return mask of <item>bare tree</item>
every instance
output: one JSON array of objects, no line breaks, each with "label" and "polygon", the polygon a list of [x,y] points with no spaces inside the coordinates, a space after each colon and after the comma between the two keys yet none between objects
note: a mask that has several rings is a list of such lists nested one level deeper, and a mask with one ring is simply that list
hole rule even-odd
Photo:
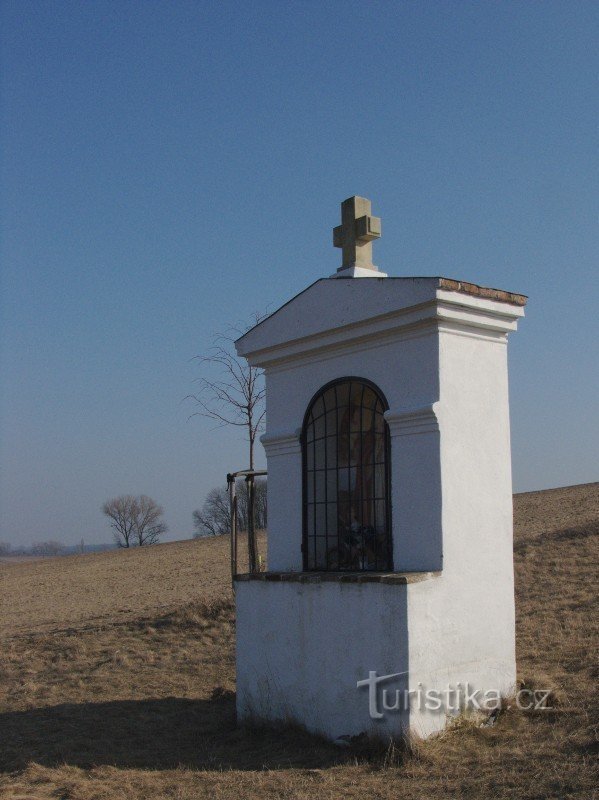
[{"label": "bare tree", "polygon": [[193,511],[193,519],[196,530],[195,537],[214,536],[229,533],[230,529],[230,511],[228,495],[226,489],[218,488],[213,488],[208,494],[201,509]]},{"label": "bare tree", "polygon": [[0,542],[0,557],[5,557],[9,555],[10,555],[12,548],[11,544],[7,542]]},{"label": "bare tree", "polygon": [[116,544],[120,547],[130,548],[133,537],[134,522],[136,511],[135,507],[136,503],[136,499],[130,495],[123,495],[105,502],[102,508],[103,513],[111,520],[111,526]]},{"label": "bare tree", "polygon": [[65,551],[64,545],[60,542],[52,540],[34,543],[31,548],[32,555],[51,556],[57,556],[61,554]]},{"label": "bare tree", "polygon": [[140,546],[157,543],[161,535],[167,531],[167,525],[160,519],[163,514],[163,508],[157,504],[149,496],[141,495],[137,500],[137,514],[134,525],[134,535],[138,545]]},{"label": "bare tree", "polygon": [[[214,488],[208,494],[202,508],[193,512],[193,519],[196,532],[193,537],[200,537],[225,534],[230,532],[231,525],[229,495],[226,488]],[[254,486],[254,502],[255,528],[260,529],[265,529],[267,524],[267,485],[266,480],[256,479]],[[248,528],[248,490],[246,480],[240,477],[237,481],[237,529],[245,532]]]},{"label": "bare tree", "polygon": [[196,401],[201,410],[197,413],[215,421],[222,425],[232,425],[246,428],[249,447],[249,469],[254,470],[254,449],[256,438],[263,426],[265,418],[265,393],[263,371],[248,364],[245,358],[237,357],[234,346],[235,339],[260,322],[266,315],[255,314],[251,323],[245,330],[233,328],[226,333],[217,336],[209,353],[200,359],[200,363],[208,370],[213,367],[223,376],[215,379],[205,376],[200,379],[201,385],[200,391],[190,397]]},{"label": "bare tree", "polygon": [[256,479],[254,483],[254,505],[255,527],[259,530],[265,530],[267,527],[267,483],[266,479]]},{"label": "bare tree", "polygon": [[137,497],[129,495],[123,495],[105,502],[102,508],[103,513],[110,519],[115,541],[119,547],[128,548],[135,543],[139,546],[156,543],[161,535],[167,531],[167,525],[159,519],[163,514],[163,509],[150,498],[144,495]]}]

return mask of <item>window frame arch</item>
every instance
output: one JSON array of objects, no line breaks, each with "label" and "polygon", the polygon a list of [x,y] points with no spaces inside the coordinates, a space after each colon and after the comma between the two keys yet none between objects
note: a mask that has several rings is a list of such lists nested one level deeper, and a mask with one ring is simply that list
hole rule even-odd
[{"label": "window frame arch", "polygon": [[[390,408],[385,395],[373,381],[359,376],[351,375],[331,380],[318,389],[311,398],[306,408],[301,430],[302,474],[302,549],[303,571],[307,572],[372,573],[383,573],[393,571],[393,544],[391,510],[391,450],[389,426],[383,414]],[[309,551],[310,535],[308,529],[308,470],[307,437],[311,414],[315,405],[330,389],[348,383],[350,403],[347,408],[351,407],[351,387],[354,383],[372,390],[376,398],[375,405],[380,402],[382,406],[384,467],[384,481],[385,491],[384,504],[386,557],[384,566],[372,568],[366,567],[336,568],[317,566],[309,567]],[[339,451],[339,430],[337,429],[335,436],[337,443],[337,454]],[[339,541],[339,528],[337,522],[337,540]],[[345,406],[339,406],[336,401],[336,411]],[[345,469],[336,464],[335,470]],[[311,538],[317,537],[315,532]],[[325,512],[328,499],[325,505]]]}]

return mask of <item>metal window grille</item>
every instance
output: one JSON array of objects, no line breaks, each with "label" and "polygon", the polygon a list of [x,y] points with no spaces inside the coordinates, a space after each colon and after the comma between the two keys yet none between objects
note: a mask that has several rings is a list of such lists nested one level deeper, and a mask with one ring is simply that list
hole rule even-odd
[{"label": "metal window grille", "polygon": [[380,390],[370,382],[357,378],[345,378],[326,385],[312,400],[305,417],[302,435],[303,463],[303,545],[304,569],[308,571],[388,571],[392,569],[391,528],[390,517],[389,440],[388,426],[383,415],[388,406]]}]

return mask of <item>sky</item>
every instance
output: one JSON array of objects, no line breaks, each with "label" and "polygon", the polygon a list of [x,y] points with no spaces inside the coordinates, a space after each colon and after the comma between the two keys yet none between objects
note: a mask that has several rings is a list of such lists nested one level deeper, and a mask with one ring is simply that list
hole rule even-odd
[{"label": "sky", "polygon": [[185,397],[197,390],[203,367],[195,357],[206,353],[216,334],[286,300],[339,265],[330,230],[339,223],[339,202],[354,194],[370,197],[384,233],[374,246],[375,263],[392,276],[446,276],[530,295],[527,314],[509,345],[514,490],[525,491],[598,480],[597,255],[597,98],[599,5],[594,2],[251,2],[36,2],[4,0],[1,7],[1,240],[0,539],[19,546],[42,540],[101,542],[112,539],[100,505],[113,495],[146,493],[164,506],[171,540],[190,537],[193,511],[230,470],[246,466],[246,446],[240,429],[214,428]]}]

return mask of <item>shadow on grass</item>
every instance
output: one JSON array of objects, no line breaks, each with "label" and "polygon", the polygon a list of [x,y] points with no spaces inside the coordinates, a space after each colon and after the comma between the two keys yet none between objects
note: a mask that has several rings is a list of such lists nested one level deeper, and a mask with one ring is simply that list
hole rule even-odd
[{"label": "shadow on grass", "polygon": [[171,769],[180,766],[200,770],[303,768],[322,768],[347,761],[351,754],[301,730],[288,728],[256,729],[235,726],[235,695],[229,694],[209,700],[193,700],[174,697],[141,701],[118,701],[99,703],[71,704],[0,714],[0,771],[17,771],[32,761],[51,767],[65,764],[85,768],[102,765],[143,769]]}]

